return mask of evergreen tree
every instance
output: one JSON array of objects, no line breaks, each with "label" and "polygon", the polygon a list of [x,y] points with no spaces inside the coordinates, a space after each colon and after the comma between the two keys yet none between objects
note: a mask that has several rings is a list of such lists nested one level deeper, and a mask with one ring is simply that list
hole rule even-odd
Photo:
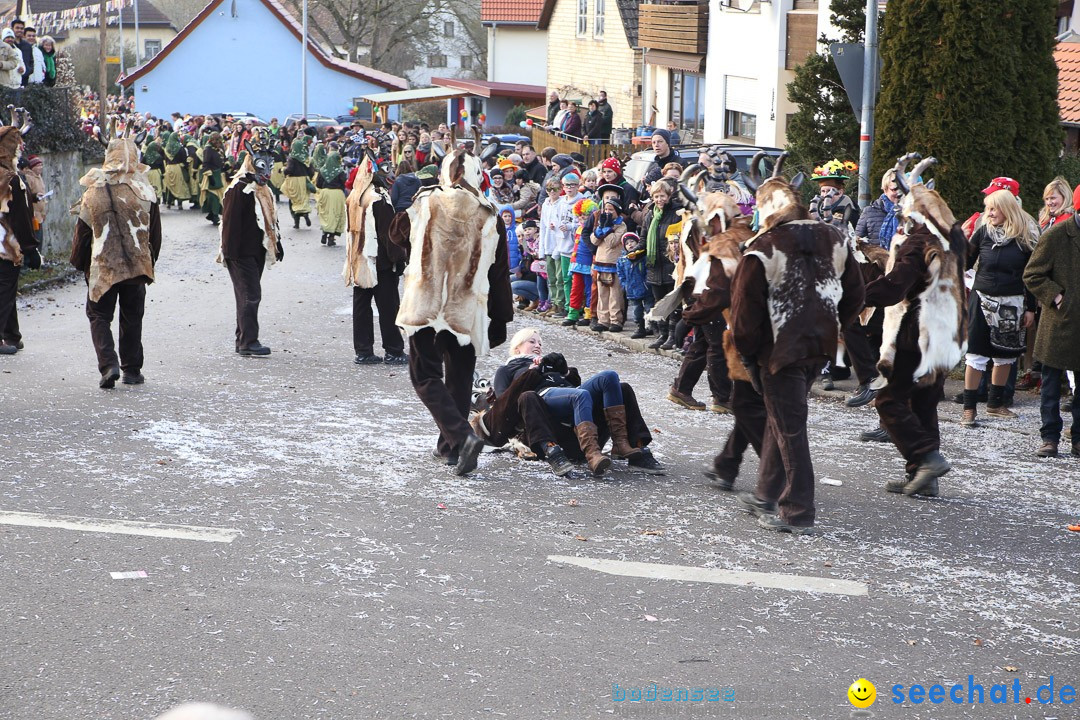
[{"label": "evergreen tree", "polygon": [[[787,87],[788,99],[799,107],[787,124],[787,150],[792,154],[787,167],[810,175],[814,167],[833,158],[858,161],[860,129],[832,56],[827,53],[811,55],[795,69],[795,78]],[[832,23],[841,31],[841,41],[863,43],[865,19],[865,0],[833,0],[830,6]],[[826,46],[838,40],[822,35],[819,42]],[[858,187],[857,176],[849,182],[849,193]],[[814,190],[813,183],[807,183],[808,191]]]},{"label": "evergreen tree", "polygon": [[994,176],[1005,175],[1019,179],[1030,210],[1035,208],[1062,143],[1056,100],[1057,74],[1053,58],[1055,0],[909,0],[888,5],[881,39],[882,85],[875,116],[874,175],[879,176],[902,154],[911,150],[934,156],[940,161],[934,172],[938,188],[958,216],[981,209],[981,191]]}]

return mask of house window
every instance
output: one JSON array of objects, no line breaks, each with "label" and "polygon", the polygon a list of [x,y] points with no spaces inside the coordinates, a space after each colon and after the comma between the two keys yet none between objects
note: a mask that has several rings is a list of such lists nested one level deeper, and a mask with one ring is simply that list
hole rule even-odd
[{"label": "house window", "polygon": [[447,67],[447,56],[444,54],[430,54],[428,57],[428,67],[433,68],[443,68]]},{"label": "house window", "polygon": [[588,0],[578,0],[577,7],[577,36],[582,37],[587,35],[588,31]]},{"label": "house window", "polygon": [[681,128],[688,130],[703,131],[705,119],[705,75],[672,71],[671,84],[671,119]]},{"label": "house window", "polygon": [[460,68],[464,70],[468,70],[472,69],[473,65],[473,57],[470,55],[460,55]]},{"label": "house window", "polygon": [[725,137],[745,140],[753,142],[756,138],[756,116],[736,110],[727,110],[725,113]]},{"label": "house window", "polygon": [[162,46],[161,40],[146,40],[144,43],[144,58],[149,59],[154,57],[161,52]]},{"label": "house window", "polygon": [[455,38],[455,25],[453,21],[445,21],[444,24],[444,36],[447,38]]},{"label": "house window", "polygon": [[606,0],[596,0],[593,35],[594,38],[603,38],[605,30],[605,20]]}]

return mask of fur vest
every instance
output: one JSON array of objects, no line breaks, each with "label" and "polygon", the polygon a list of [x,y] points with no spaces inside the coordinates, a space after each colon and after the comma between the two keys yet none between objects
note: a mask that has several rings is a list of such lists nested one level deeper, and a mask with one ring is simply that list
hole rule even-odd
[{"label": "fur vest", "polygon": [[114,285],[122,281],[145,276],[151,283],[154,278],[154,263],[150,239],[151,200],[136,187],[127,183],[104,184],[86,187],[77,216],[90,228],[93,236],[88,283],[89,298],[96,302]]},{"label": "fur vest", "polygon": [[471,343],[479,356],[489,350],[488,324],[489,270],[494,262],[500,239],[496,209],[488,200],[471,188],[447,184],[422,189],[407,212],[410,222],[410,258],[404,277],[404,292],[396,322],[409,336],[426,327],[451,332],[463,347]]},{"label": "fur vest", "polygon": [[374,288],[377,283],[377,270],[376,265],[380,244],[388,243],[388,238],[379,238],[375,212],[375,208],[378,203],[390,204],[390,198],[386,191],[372,184],[369,177],[354,179],[353,188],[347,199],[348,232],[350,236],[342,275],[347,287]]},{"label": "fur vest", "polygon": [[935,382],[939,374],[951,371],[963,357],[966,350],[967,324],[964,278],[966,241],[962,231],[948,207],[937,193],[919,184],[902,200],[902,215],[910,229],[907,235],[896,235],[892,241],[886,275],[868,288],[867,301],[886,305],[878,370],[882,374],[872,387],[882,388],[891,376],[898,351],[918,353],[919,360],[912,379],[923,386]]}]

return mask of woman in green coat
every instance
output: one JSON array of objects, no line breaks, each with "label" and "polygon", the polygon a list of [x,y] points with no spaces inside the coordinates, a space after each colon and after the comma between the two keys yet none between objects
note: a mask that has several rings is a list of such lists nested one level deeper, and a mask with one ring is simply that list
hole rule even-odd
[{"label": "woman in green coat", "polygon": [[[1038,300],[1042,308],[1034,349],[1034,356],[1043,363],[1041,394],[1041,437],[1043,442],[1037,452],[1039,457],[1053,457],[1057,455],[1063,424],[1060,412],[1060,401],[1065,371],[1080,371],[1080,233],[1079,214],[1054,224],[1041,238],[1024,270],[1023,279],[1027,288]],[[1074,403],[1072,409],[1072,454],[1080,457],[1080,408]],[[1078,204],[1074,194],[1074,207]]]}]

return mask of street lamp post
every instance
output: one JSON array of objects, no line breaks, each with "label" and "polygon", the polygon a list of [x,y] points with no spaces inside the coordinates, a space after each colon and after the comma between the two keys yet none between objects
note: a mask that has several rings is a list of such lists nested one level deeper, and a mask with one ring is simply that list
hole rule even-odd
[{"label": "street lamp post", "polygon": [[308,29],[308,0],[303,0],[302,9],[302,36],[301,81],[302,107],[302,117],[307,118],[307,61]]}]

